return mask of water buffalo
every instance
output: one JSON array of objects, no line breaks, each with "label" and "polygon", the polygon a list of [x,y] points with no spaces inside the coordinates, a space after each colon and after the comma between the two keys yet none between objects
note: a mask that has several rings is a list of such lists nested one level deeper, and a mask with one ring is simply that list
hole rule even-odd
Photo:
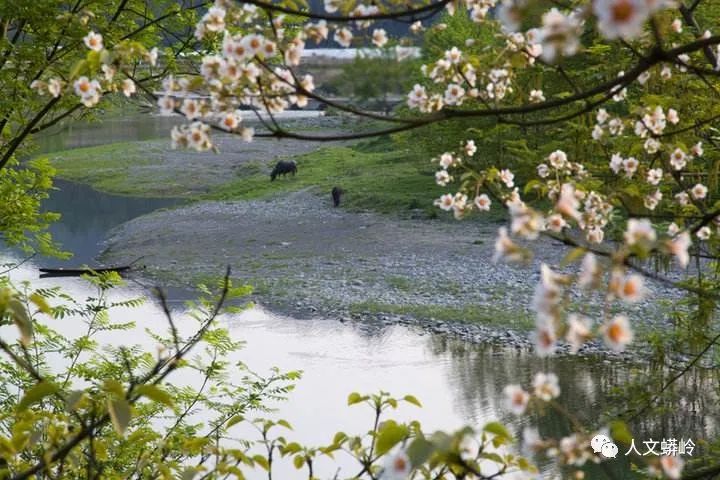
[{"label": "water buffalo", "polygon": [[339,187],[336,186],[332,189],[331,193],[334,207],[338,207],[340,205],[341,197],[344,193],[344,190]]},{"label": "water buffalo", "polygon": [[278,161],[270,175],[272,182],[279,175],[285,175],[288,173],[292,173],[293,177],[297,172],[297,163],[293,160],[288,161],[282,160]]}]

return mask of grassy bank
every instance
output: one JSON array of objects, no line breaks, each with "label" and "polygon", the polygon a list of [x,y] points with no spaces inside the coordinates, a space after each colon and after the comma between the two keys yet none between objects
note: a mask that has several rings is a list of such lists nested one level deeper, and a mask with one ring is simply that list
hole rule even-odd
[{"label": "grassy bank", "polygon": [[[426,154],[399,146],[386,137],[350,146],[305,146],[306,153],[279,152],[277,142],[269,143],[256,142],[242,146],[242,159],[228,159],[226,154],[198,153],[170,149],[167,139],[119,143],[55,152],[49,156],[62,178],[87,184],[99,190],[109,193],[146,197],[182,197],[197,200],[245,200],[276,196],[303,189],[328,197],[332,188],[338,186],[345,190],[342,206],[354,210],[368,210],[383,213],[406,213],[419,210],[429,217],[439,214],[431,201],[448,190],[434,184],[434,166]],[[269,173],[277,158],[294,159],[298,164],[298,174],[270,182]]]},{"label": "grassy bank", "polygon": [[267,170],[260,162],[250,163],[241,167],[237,178],[210,193],[207,198],[213,199],[230,200],[259,198],[309,188],[320,195],[329,195],[333,186],[339,186],[346,192],[342,203],[344,207],[357,210],[369,210],[388,213],[422,209],[429,213],[433,210],[432,200],[444,191],[433,183],[434,169],[429,160],[411,151],[397,148],[388,140],[380,140],[354,146],[330,147],[292,158],[299,164],[297,177],[278,178],[274,183],[269,181]]},{"label": "grassy bank", "polygon": [[89,185],[97,190],[109,193],[142,197],[172,197],[179,193],[173,186],[172,182],[163,181],[142,173],[145,169],[161,163],[168,141],[163,140],[123,142],[61,151],[47,154],[53,165],[57,168],[58,174],[61,178]]}]

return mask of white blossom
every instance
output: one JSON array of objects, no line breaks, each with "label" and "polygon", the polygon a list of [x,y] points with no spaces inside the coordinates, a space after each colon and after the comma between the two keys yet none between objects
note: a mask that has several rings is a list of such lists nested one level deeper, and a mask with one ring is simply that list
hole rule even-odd
[{"label": "white blossom", "polygon": [[57,78],[51,78],[48,82],[47,87],[48,91],[54,98],[58,98],[61,94],[63,85],[61,80]]},{"label": "white blossom", "polygon": [[508,410],[516,415],[522,415],[525,411],[529,402],[530,396],[520,385],[506,385],[503,391],[505,398],[505,405]]},{"label": "white blossom", "polygon": [[560,396],[560,391],[559,384],[557,375],[553,373],[544,373],[540,372],[535,375],[533,382],[534,394],[543,401],[549,401]]},{"label": "white blossom", "polygon": [[[675,257],[678,263],[682,268],[686,268],[689,262],[689,255],[688,250],[692,243],[690,234],[686,231],[679,234],[672,240],[668,241],[667,245],[669,253]],[[709,232],[707,236],[709,237]]]},{"label": "white blossom", "polygon": [[389,454],[385,457],[383,470],[380,476],[380,480],[405,480],[409,478],[412,469],[410,460],[407,454],[403,450],[399,450]]},{"label": "white blossom", "polygon": [[84,44],[90,49],[97,52],[103,50],[103,39],[102,35],[91,31],[86,35],[83,39]]},{"label": "white blossom", "polygon": [[507,169],[504,169],[500,171],[500,178],[503,183],[509,188],[513,188],[514,186],[514,175],[511,171]]},{"label": "white blossom", "polygon": [[702,142],[697,142],[692,148],[691,146],[691,154],[696,157],[700,157],[704,155],[704,151],[702,146]]},{"label": "white blossom", "polygon": [[531,103],[535,103],[544,102],[546,99],[544,95],[542,90],[538,90],[534,89],[530,91],[529,100]]},{"label": "white blossom", "polygon": [[670,158],[670,163],[676,171],[682,170],[686,166],[687,162],[687,156],[683,150],[678,147],[671,153]]},{"label": "white blossom", "polygon": [[642,28],[650,13],[647,6],[646,0],[595,0],[592,4],[594,12],[598,19],[598,27],[601,33],[605,38],[612,39],[620,38],[629,39],[636,38],[642,32]]},{"label": "white blossom", "polygon": [[381,48],[387,43],[388,39],[387,34],[385,30],[380,28],[373,31],[372,38],[372,42],[376,47]]},{"label": "white blossom", "polygon": [[578,276],[578,285],[583,288],[587,288],[596,282],[599,273],[599,269],[595,255],[591,253],[587,253],[583,258],[579,275]]},{"label": "white blossom", "polygon": [[549,155],[548,158],[549,163],[556,169],[560,169],[565,167],[567,163],[567,156],[565,152],[561,150],[556,150]]},{"label": "white blossom", "polygon": [[454,205],[454,196],[449,193],[447,194],[443,194],[440,198],[435,200],[434,204],[439,207],[443,210],[448,211],[452,210]]},{"label": "white blossom", "polygon": [[683,459],[678,455],[665,455],[660,457],[660,465],[666,477],[672,480],[679,480],[681,477],[684,465]]},{"label": "white blossom", "polygon": [[625,172],[627,178],[631,178],[637,170],[639,163],[637,159],[633,157],[628,157],[623,160],[623,168]]},{"label": "white blossom", "polygon": [[709,239],[711,235],[711,231],[709,227],[707,226],[703,226],[696,232],[696,236],[700,239],[703,240],[707,240]]},{"label": "white blossom", "polygon": [[643,146],[646,152],[650,154],[652,154],[657,153],[660,149],[662,145],[657,139],[653,138],[647,138]]},{"label": "white blossom", "polygon": [[353,36],[349,29],[345,28],[339,28],[335,33],[333,38],[337,43],[346,48],[350,46]]},{"label": "white blossom", "polygon": [[617,315],[603,325],[602,330],[605,342],[612,350],[619,351],[623,351],[628,344],[632,342],[634,336],[627,317],[623,315]]},{"label": "white blossom", "polygon": [[591,336],[590,325],[590,320],[586,317],[575,314],[568,315],[568,327],[565,339],[571,346],[571,353],[574,355]]},{"label": "white blossom", "polygon": [[683,191],[684,192],[680,192],[675,195],[675,198],[677,202],[680,206],[684,206],[688,205],[689,201],[689,197],[688,193]]},{"label": "white blossom", "polygon": [[474,203],[475,207],[480,211],[489,211],[492,203],[489,197],[485,194],[480,194],[475,198]]},{"label": "white blossom", "polygon": [[654,168],[656,169],[652,169],[648,170],[647,177],[647,181],[652,185],[658,185],[662,179],[663,175],[663,170],[660,168]]},{"label": "white blossom", "polygon": [[664,197],[659,189],[654,192],[644,197],[644,206],[650,210],[654,210],[662,199]]},{"label": "white blossom", "polygon": [[436,183],[440,186],[445,186],[451,181],[451,177],[450,176],[446,170],[438,170],[435,175]]},{"label": "white blossom", "polygon": [[682,33],[682,21],[678,18],[677,18],[672,21],[671,26],[672,30],[676,33]]},{"label": "white blossom", "polygon": [[561,12],[556,8],[552,8],[542,15],[542,27],[539,34],[539,41],[542,46],[542,50],[541,57],[548,62],[555,62],[559,56],[568,57],[574,55],[580,47],[579,37],[582,25],[578,17],[572,14],[566,15]]},{"label": "white blossom", "polygon": [[493,257],[493,261],[496,262],[501,259],[506,259],[510,261],[522,261],[525,257],[521,248],[512,241],[508,235],[506,227],[501,227],[498,231],[498,236],[495,243],[495,253]]},{"label": "white blossom", "polygon": [[550,175],[550,171],[549,167],[545,164],[543,163],[539,165],[538,164],[537,171],[538,175],[542,178],[546,178]]},{"label": "white blossom", "polygon": [[466,155],[468,156],[472,156],[476,153],[477,149],[475,142],[472,140],[467,140],[464,146],[464,150]]},{"label": "white blossom", "polygon": [[649,219],[642,219],[630,218],[627,223],[627,228],[624,234],[624,239],[628,246],[632,246],[641,243],[651,243],[655,242],[657,235]]},{"label": "white blossom", "polygon": [[707,195],[708,191],[708,189],[705,185],[698,183],[691,189],[691,193],[692,197],[696,200],[700,200],[704,199]]},{"label": "white blossom", "polygon": [[124,79],[122,83],[122,88],[123,94],[127,97],[129,97],[133,95],[136,91],[136,87],[134,81],[130,79]]}]

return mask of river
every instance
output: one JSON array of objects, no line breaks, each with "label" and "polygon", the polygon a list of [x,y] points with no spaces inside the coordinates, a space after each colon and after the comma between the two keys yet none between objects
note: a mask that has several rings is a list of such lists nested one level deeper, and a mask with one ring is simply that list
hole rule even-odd
[{"label": "river", "polygon": [[[560,357],[541,359],[525,352],[489,345],[472,345],[456,339],[405,326],[381,326],[327,319],[298,320],[274,314],[259,305],[239,315],[222,317],[234,337],[247,343],[238,357],[257,373],[268,373],[273,366],[285,370],[303,370],[303,377],[287,401],[277,404],[277,415],[295,426],[291,438],[310,444],[328,442],[337,430],[361,434],[370,427],[370,417],[346,406],[347,395],[353,391],[369,393],[385,390],[397,395],[414,394],[423,402],[423,408],[404,407],[396,414],[399,419],[417,418],[427,430],[455,428],[467,424],[477,427],[490,420],[502,420],[517,434],[531,419],[518,419],[504,412],[502,389],[508,383],[529,384],[536,371],[555,371],[559,374],[562,392],[561,401],[582,420],[593,421],[598,413],[609,407],[607,399],[611,390],[639,373],[628,366],[593,358]],[[76,258],[65,262],[52,259],[33,258],[11,274],[15,280],[29,280],[37,287],[61,286],[79,299],[94,294],[88,285],[79,279],[38,279],[37,267],[91,264],[102,249],[102,242],[112,228],[134,217],[176,204],[174,200],[150,200],[104,194],[84,186],[61,181],[45,208],[62,213],[63,219],[52,228],[53,234]],[[168,125],[142,117],[134,121],[112,120],[95,126],[79,125],[49,137],[41,145],[44,151],[114,141],[157,137]],[[638,425],[644,437],[710,435],[716,428],[713,417],[694,413],[690,405],[659,423]],[[113,314],[123,318],[142,319],[142,327],[163,325],[163,314],[157,303],[151,300],[136,310],[122,309]],[[557,415],[547,415],[537,420],[541,435],[553,436],[569,431],[568,421]],[[127,285],[112,294],[118,299],[149,295],[142,277],[134,277]],[[187,325],[183,301],[193,293],[180,290],[170,290],[174,315]],[[608,466],[620,478],[628,478],[626,460],[620,456]],[[65,319],[62,329],[68,335],[79,334],[71,319]],[[551,462],[538,458],[546,477],[555,472]],[[107,338],[111,342],[136,342],[135,333],[128,333],[126,338]],[[5,250],[1,264],[11,258],[20,260],[20,254]],[[591,478],[605,478],[601,470],[592,470]]]}]

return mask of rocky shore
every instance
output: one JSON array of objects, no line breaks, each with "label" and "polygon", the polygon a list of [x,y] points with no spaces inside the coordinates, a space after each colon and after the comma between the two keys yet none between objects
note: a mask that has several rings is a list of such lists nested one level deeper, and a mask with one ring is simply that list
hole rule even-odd
[{"label": "rocky shore", "polygon": [[[552,240],[543,239],[531,244],[536,255],[528,267],[492,261],[497,224],[477,220],[457,221],[450,219],[414,219],[333,209],[330,198],[303,191],[272,198],[237,202],[203,202],[141,216],[117,228],[108,240],[102,261],[114,264],[142,256],[147,275],[168,285],[189,286],[218,277],[229,264],[236,279],[256,287],[252,298],[265,307],[298,318],[321,317],[360,322],[369,326],[396,324],[420,325],[429,332],[450,334],[474,342],[491,342],[522,349],[531,349],[530,333],[534,319],[529,308],[542,262],[557,268],[567,250]],[[672,291],[651,283],[646,301],[622,306],[639,332],[665,327],[668,321],[652,299],[673,297]],[[569,308],[597,320],[601,298],[588,298],[584,292],[571,292]],[[582,353],[602,353],[623,359],[631,355],[610,353],[600,344],[589,344]],[[573,265],[565,269],[570,273],[577,266]]]}]

